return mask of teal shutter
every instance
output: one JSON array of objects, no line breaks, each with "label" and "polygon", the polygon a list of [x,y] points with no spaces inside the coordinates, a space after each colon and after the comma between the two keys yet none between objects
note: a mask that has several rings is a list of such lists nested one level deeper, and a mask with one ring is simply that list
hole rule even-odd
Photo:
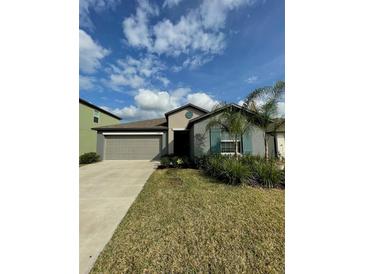
[{"label": "teal shutter", "polygon": [[252,136],[250,131],[246,131],[244,135],[242,137],[242,143],[243,149],[242,147],[243,154],[252,154]]},{"label": "teal shutter", "polygon": [[221,149],[220,147],[221,139],[221,129],[219,128],[214,128],[210,129],[210,152],[213,153],[220,153]]}]

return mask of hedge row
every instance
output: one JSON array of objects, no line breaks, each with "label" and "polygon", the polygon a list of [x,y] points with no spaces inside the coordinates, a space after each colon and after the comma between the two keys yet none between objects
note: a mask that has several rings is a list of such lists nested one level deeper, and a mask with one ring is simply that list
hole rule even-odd
[{"label": "hedge row", "polygon": [[285,185],[285,171],[280,169],[275,160],[266,161],[264,158],[256,156],[243,156],[238,159],[229,156],[217,155],[210,155],[200,158],[197,162],[199,168],[205,171],[205,173],[229,184],[250,184],[259,185],[265,187],[279,187]]}]

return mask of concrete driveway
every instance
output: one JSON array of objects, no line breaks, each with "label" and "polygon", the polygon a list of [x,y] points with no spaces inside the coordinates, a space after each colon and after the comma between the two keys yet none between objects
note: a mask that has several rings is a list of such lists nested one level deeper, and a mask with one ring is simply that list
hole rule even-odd
[{"label": "concrete driveway", "polygon": [[97,257],[111,237],[116,228],[143,187],[146,181],[153,171],[157,164],[156,162],[144,161],[115,161],[103,161],[98,163],[80,167],[79,172],[79,225],[80,269],[81,274],[89,272]]}]

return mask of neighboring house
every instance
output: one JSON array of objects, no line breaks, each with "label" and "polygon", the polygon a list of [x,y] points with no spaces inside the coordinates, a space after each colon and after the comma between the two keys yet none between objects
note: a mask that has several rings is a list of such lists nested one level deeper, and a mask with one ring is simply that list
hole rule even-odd
[{"label": "neighboring house", "polygon": [[[130,160],[137,160],[141,159],[154,160],[158,160],[161,156],[169,154],[180,155],[185,155],[192,158],[201,156],[208,153],[214,153],[233,154],[235,148],[233,139],[220,129],[216,129],[206,130],[206,126],[210,118],[220,114],[226,107],[210,112],[192,104],[188,104],[166,113],[164,118],[154,119],[114,125],[97,127],[93,128],[97,133],[97,153],[105,160],[115,160],[119,159]],[[240,138],[239,145],[239,152],[245,154],[264,155],[264,131],[255,126],[252,130]],[[235,104],[230,105],[238,110],[244,110],[248,115],[250,111]]]},{"label": "neighboring house", "polygon": [[269,142],[268,141],[269,147],[269,153],[272,157],[276,157],[281,159],[286,157],[285,156],[285,119],[278,119],[277,124],[277,128],[275,128],[273,124],[269,126],[266,132],[267,133]]},{"label": "neighboring house", "polygon": [[118,123],[121,119],[121,118],[92,104],[80,98],[79,99],[79,155],[89,152],[96,152],[96,141],[97,133],[90,128],[98,126],[103,126]]}]

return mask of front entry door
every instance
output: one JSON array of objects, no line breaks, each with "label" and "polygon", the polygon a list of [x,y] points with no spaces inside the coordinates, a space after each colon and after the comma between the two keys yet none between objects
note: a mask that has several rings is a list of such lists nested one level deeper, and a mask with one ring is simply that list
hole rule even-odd
[{"label": "front entry door", "polygon": [[183,130],[181,131],[174,131],[174,154],[180,156],[189,156],[190,148],[190,144],[189,131],[187,130]]}]

